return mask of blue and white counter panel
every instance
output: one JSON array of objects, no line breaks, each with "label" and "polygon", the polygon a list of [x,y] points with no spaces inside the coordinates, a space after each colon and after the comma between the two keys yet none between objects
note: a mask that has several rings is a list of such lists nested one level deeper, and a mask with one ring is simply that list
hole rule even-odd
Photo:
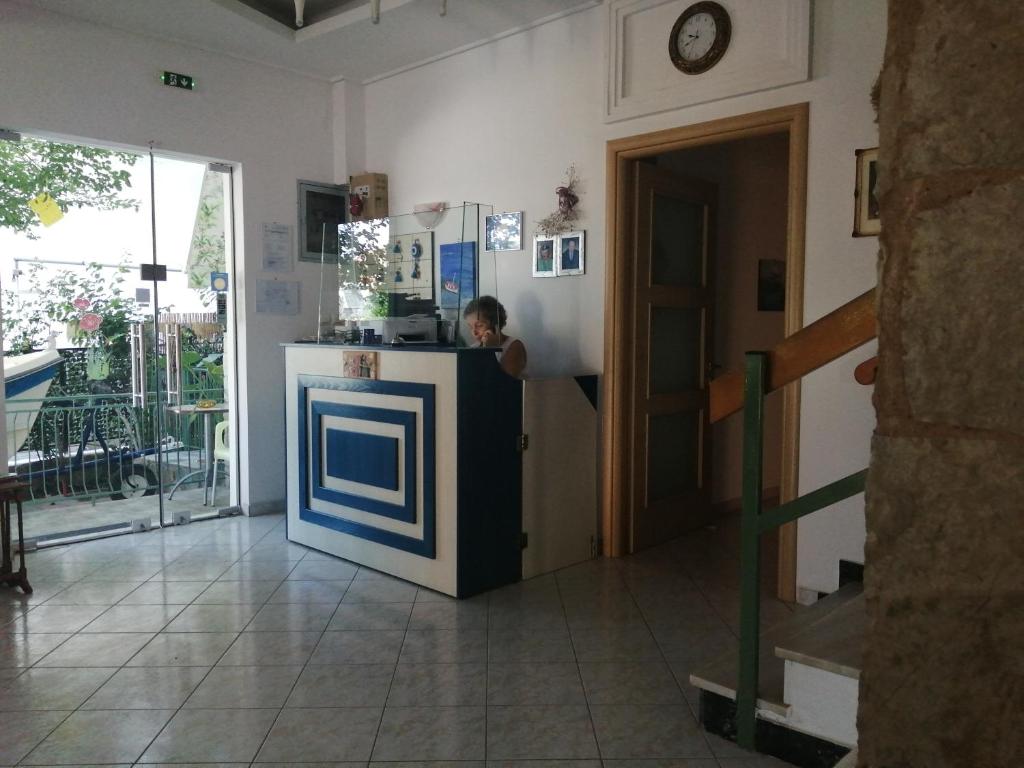
[{"label": "blue and white counter panel", "polygon": [[288,465],[288,539],[451,595],[464,596],[520,579],[521,459],[516,447],[522,421],[521,383],[502,373],[491,352],[475,350],[437,350],[376,348],[378,379],[343,377],[343,346],[290,345],[286,349]]}]

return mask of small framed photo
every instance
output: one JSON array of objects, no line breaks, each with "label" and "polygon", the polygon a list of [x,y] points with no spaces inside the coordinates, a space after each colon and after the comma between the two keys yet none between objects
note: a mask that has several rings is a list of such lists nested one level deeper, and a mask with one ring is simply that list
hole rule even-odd
[{"label": "small framed photo", "polygon": [[552,277],[556,276],[555,254],[557,249],[557,236],[544,234],[534,236],[532,276],[537,277]]},{"label": "small framed photo", "polygon": [[522,250],[522,223],[523,211],[494,214],[486,216],[485,233],[485,251],[517,251]]},{"label": "small framed photo", "polygon": [[343,354],[343,376],[349,378],[378,379],[378,352],[346,351]]},{"label": "small framed photo", "polygon": [[585,231],[576,231],[560,235],[558,241],[556,264],[556,274],[560,276],[567,275],[581,275],[585,273]]},{"label": "small framed photo", "polygon": [[780,312],[785,310],[785,292],[786,262],[782,260],[760,259],[758,265],[757,311],[762,312]]},{"label": "small framed photo", "polygon": [[879,201],[877,195],[878,171],[878,147],[856,150],[855,216],[853,233],[855,237],[879,235],[881,229],[879,214]]}]

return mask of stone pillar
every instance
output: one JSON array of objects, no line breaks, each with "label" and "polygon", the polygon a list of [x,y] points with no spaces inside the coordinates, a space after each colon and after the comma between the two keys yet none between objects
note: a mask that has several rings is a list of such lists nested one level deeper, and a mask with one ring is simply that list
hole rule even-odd
[{"label": "stone pillar", "polygon": [[859,707],[860,765],[875,768],[1024,766],[1024,3],[1020,0],[890,0],[888,38],[880,92],[881,253],[879,305],[880,372],[875,394],[878,425],[873,441],[867,492],[866,590],[868,622]]}]

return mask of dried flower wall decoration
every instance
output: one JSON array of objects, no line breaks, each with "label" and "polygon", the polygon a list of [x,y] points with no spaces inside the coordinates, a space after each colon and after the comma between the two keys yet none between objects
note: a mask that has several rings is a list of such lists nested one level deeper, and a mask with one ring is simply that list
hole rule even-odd
[{"label": "dried flower wall decoration", "polygon": [[577,205],[579,201],[579,191],[580,181],[574,164],[571,164],[566,171],[566,180],[564,185],[557,187],[555,191],[558,197],[558,209],[537,223],[537,233],[557,234],[573,230],[578,217]]}]

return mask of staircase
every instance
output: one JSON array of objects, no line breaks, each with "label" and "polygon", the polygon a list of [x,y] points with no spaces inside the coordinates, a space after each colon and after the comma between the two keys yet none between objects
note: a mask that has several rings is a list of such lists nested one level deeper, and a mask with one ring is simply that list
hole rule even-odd
[{"label": "staircase", "polygon": [[[763,406],[766,394],[798,379],[876,337],[873,291],[869,291],[790,337],[770,351],[747,353],[745,372],[722,375],[710,383],[710,420],[716,421],[742,410],[744,421],[741,557],[741,611],[739,648],[691,674],[690,682],[701,690],[700,717],[705,728],[750,749],[773,755],[802,768],[831,768],[841,761],[848,765],[857,740],[856,719],[864,619],[864,602],[860,584],[848,585],[764,632],[760,632],[760,535],[864,491],[865,469],[769,510],[762,509]],[[858,368],[858,381],[873,382],[876,365],[871,361]]]},{"label": "staircase", "polygon": [[[761,633],[757,707],[757,749],[804,768],[832,768],[856,743],[856,714],[864,609],[861,584],[849,584],[808,607],[800,607],[791,617]],[[740,652],[736,649],[692,671],[689,682],[701,691],[701,721],[706,729],[728,739],[736,739],[735,706]]]}]

